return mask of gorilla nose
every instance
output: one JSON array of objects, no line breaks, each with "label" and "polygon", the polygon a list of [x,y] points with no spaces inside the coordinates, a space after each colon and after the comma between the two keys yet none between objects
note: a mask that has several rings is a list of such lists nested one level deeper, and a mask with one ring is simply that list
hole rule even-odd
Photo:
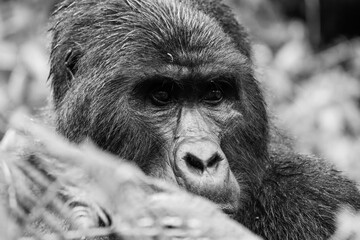
[{"label": "gorilla nose", "polygon": [[212,176],[216,175],[218,170],[220,170],[222,163],[225,158],[224,154],[218,145],[212,141],[208,140],[184,140],[178,147],[175,153],[175,164],[179,171],[186,175],[191,174],[201,175],[205,172]]},{"label": "gorilla nose", "polygon": [[209,151],[204,152],[195,153],[191,152],[186,153],[183,159],[189,168],[200,171],[201,173],[207,170],[212,168],[216,168],[218,164],[222,159],[217,152]]}]

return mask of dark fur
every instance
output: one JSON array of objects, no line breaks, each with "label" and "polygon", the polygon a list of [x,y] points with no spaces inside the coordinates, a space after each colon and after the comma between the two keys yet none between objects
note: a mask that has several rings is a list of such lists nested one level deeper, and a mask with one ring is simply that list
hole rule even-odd
[{"label": "dark fur", "polygon": [[[79,0],[75,1],[64,1],[54,15],[51,61],[51,78],[57,130],[76,143],[89,137],[102,148],[137,163],[149,175],[165,178],[170,177],[163,173],[166,165],[164,161],[166,142],[163,130],[160,126],[166,124],[167,116],[158,116],[152,111],[138,103],[131,91],[150,76],[169,74],[173,79],[182,74],[176,69],[163,69],[162,65],[171,63],[177,66],[186,66],[194,69],[187,77],[193,79],[210,73],[212,69],[221,68],[223,76],[236,71],[238,98],[231,106],[242,115],[234,117],[228,116],[219,125],[223,130],[221,137],[221,146],[229,162],[230,167],[242,189],[241,206],[235,219],[266,239],[326,239],[333,233],[335,214],[343,204],[348,204],[356,209],[360,209],[360,196],[355,185],[322,160],[292,154],[287,147],[270,147],[268,119],[262,94],[253,75],[250,45],[248,36],[241,25],[237,23],[228,8],[216,0]],[[192,191],[208,196],[200,190]]]}]

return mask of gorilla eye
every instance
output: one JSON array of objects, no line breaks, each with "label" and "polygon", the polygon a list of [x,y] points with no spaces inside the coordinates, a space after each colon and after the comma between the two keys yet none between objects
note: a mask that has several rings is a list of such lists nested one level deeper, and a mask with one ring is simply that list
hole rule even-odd
[{"label": "gorilla eye", "polygon": [[163,106],[168,104],[172,101],[171,96],[169,92],[165,90],[156,90],[152,92],[150,96],[152,103],[157,106]]},{"label": "gorilla eye", "polygon": [[214,105],[220,103],[223,99],[223,92],[218,88],[212,88],[204,95],[203,100],[206,103]]}]

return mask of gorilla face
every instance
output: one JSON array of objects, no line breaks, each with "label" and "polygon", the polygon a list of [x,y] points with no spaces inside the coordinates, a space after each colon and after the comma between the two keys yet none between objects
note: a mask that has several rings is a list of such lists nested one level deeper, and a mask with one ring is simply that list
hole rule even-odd
[{"label": "gorilla face", "polygon": [[[248,44],[241,31],[236,35],[226,27],[235,21],[223,5],[214,2],[211,8],[205,7],[203,1],[157,0],[111,0],[99,2],[94,0],[82,0],[63,5],[55,15],[54,37],[52,51],[52,84],[58,130],[72,141],[79,142],[88,137],[102,148],[136,163],[146,174],[173,182],[190,191],[213,200],[227,213],[233,215],[241,208],[241,203],[247,196],[247,189],[257,187],[264,169],[267,152],[267,116],[261,93],[253,74]],[[213,17],[212,11],[223,11],[229,22]]]},{"label": "gorilla face", "polygon": [[[194,193],[208,197],[230,212],[234,212],[239,206],[240,187],[229,166],[229,161],[221,146],[222,139],[229,121],[241,120],[241,114],[233,107],[234,101],[239,98],[235,79],[212,73],[208,76],[203,76],[197,73],[194,77],[190,72],[195,71],[185,66],[179,66],[173,65],[174,72],[170,74],[168,69],[166,76],[158,75],[151,79],[146,79],[136,85],[132,108],[136,111],[137,118],[144,122],[145,127],[151,129],[150,134],[157,137],[150,142],[159,143],[155,157],[145,162],[141,159],[135,160],[147,174],[172,181]],[[187,74],[177,74],[182,71]]]}]

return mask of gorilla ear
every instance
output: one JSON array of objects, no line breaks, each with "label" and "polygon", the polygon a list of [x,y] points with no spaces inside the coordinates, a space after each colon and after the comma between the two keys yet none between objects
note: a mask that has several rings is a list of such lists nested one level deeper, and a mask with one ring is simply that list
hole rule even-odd
[{"label": "gorilla ear", "polygon": [[57,48],[53,46],[53,50],[51,54],[51,65],[49,79],[52,79],[51,82],[53,92],[53,96],[55,107],[59,104],[71,85],[71,83],[79,68],[79,62],[82,55],[81,49],[74,47],[68,47],[68,46],[61,48]]},{"label": "gorilla ear", "polygon": [[67,71],[69,75],[67,80],[72,80],[77,71],[78,63],[80,56],[80,52],[72,48],[71,48],[67,50],[65,57],[65,64]]}]

